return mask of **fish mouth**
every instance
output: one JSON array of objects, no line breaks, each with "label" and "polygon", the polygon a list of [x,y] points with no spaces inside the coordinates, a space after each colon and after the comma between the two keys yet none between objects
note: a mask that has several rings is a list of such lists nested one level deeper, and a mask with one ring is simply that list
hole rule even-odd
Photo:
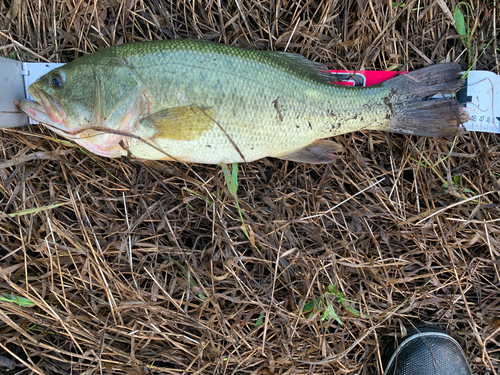
[{"label": "fish mouth", "polygon": [[31,85],[28,90],[30,95],[36,100],[34,101],[24,99],[19,102],[19,108],[32,119],[40,123],[55,127],[60,130],[64,131],[68,130],[64,121],[66,117],[65,112],[59,101],[42,90],[35,86]]}]

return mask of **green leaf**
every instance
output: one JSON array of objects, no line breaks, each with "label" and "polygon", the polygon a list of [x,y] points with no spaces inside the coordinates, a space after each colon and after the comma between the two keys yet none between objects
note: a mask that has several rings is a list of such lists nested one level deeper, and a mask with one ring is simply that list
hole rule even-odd
[{"label": "green leaf", "polygon": [[[328,291],[322,294],[322,296],[315,299],[305,304],[302,310],[305,313],[310,312],[308,319],[313,318],[315,308],[319,309],[322,313],[322,317],[321,320],[334,319],[340,324],[343,325],[333,306],[328,299],[325,298],[328,296],[333,296],[339,304],[340,304],[348,311],[356,316],[361,316],[360,311],[346,304],[346,302],[355,303],[354,301],[346,300],[343,293],[339,291],[338,287],[330,284],[327,288]],[[322,299],[326,299],[326,308],[323,309],[323,304]],[[371,318],[370,315],[364,314],[363,313],[363,317],[367,318]]]},{"label": "green leaf", "polygon": [[263,319],[264,315],[265,314],[261,313],[254,326],[257,327],[262,325],[263,323]]},{"label": "green leaf", "polygon": [[337,288],[335,285],[330,284],[329,286],[328,284],[328,288],[327,288],[330,293],[335,294],[336,294],[338,289]]},{"label": "green leaf", "polygon": [[206,297],[205,297],[203,293],[199,292],[198,294],[197,292],[197,296],[201,299],[200,300],[204,301]]},{"label": "green leaf", "polygon": [[232,176],[233,184],[235,188],[234,194],[236,194],[236,192],[238,188],[238,165],[237,163],[233,163],[232,166]]},{"label": "green leaf", "polygon": [[358,310],[347,305],[345,305],[343,306],[347,309],[346,310],[353,314],[357,316],[360,316],[360,312]]},{"label": "green leaf", "polygon": [[10,302],[18,304],[19,306],[28,307],[35,306],[35,303],[28,299],[27,298],[15,296],[11,294],[3,294],[3,297],[0,297],[0,301]]},{"label": "green leaf", "polygon": [[460,8],[459,3],[455,8],[453,16],[454,16],[455,24],[456,29],[459,35],[466,36],[467,36],[467,34],[465,26],[465,19],[463,13]]},{"label": "green leaf", "polygon": [[238,180],[237,176],[238,174],[238,170],[237,163],[233,163],[232,174],[230,173],[228,168],[226,164],[221,164],[222,169],[224,173],[225,179],[230,193],[235,197],[237,192],[238,186]]},{"label": "green leaf", "polygon": [[329,302],[327,308],[324,312],[321,320],[330,319],[334,319],[341,325],[343,325],[342,321],[340,319],[336,313],[333,307]]},{"label": "green leaf", "polygon": [[309,302],[304,305],[302,312],[308,312],[313,311],[316,304],[321,308],[322,306],[321,299],[319,296],[317,299]]},{"label": "green leaf", "polygon": [[18,51],[12,51],[8,53],[8,57],[11,59],[18,60],[22,60],[22,59],[27,57],[27,54],[24,52],[20,50],[16,50]]},{"label": "green leaf", "polygon": [[250,236],[246,228],[241,209],[239,203],[237,195],[238,183],[238,164],[233,162],[232,167],[232,173],[230,173],[228,168],[226,164],[221,164],[221,165],[229,191],[235,199],[236,204],[242,225],[242,229],[248,239],[250,240]]},{"label": "green leaf", "polygon": [[331,295],[333,295],[342,305],[345,298],[344,294],[338,290],[338,287],[330,284],[328,287],[328,292],[324,293],[324,296]]}]

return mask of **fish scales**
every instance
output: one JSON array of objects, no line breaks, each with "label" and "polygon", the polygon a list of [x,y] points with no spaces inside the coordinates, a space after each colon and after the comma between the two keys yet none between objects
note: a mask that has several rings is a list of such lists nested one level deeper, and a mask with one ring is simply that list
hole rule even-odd
[{"label": "fish scales", "polygon": [[[385,118],[389,111],[386,105],[373,103],[378,90],[348,90],[317,79],[298,75],[280,59],[260,51],[226,48],[222,45],[188,41],[174,48],[165,48],[165,44],[157,43],[144,45],[147,49],[139,53],[121,57],[136,73],[142,84],[147,87],[152,101],[151,113],[167,108],[193,105],[214,108],[216,124],[199,139],[194,141],[184,142],[160,138],[155,140],[158,146],[179,160],[212,163],[244,161],[228,138],[233,140],[248,162],[267,156],[277,156],[303,147],[318,139],[358,130],[351,119],[357,115],[359,119],[353,121],[367,121]],[[128,141],[135,157],[151,159],[160,159],[166,156],[137,139]],[[366,105],[373,102],[370,112],[366,111]],[[145,131],[141,136],[149,136]]]},{"label": "fish scales", "polygon": [[[27,114],[51,126],[54,130],[96,153],[112,157],[127,155],[145,159],[172,159],[185,162],[218,163],[247,162],[269,156],[298,161],[325,162],[333,160],[330,152],[342,149],[333,142],[318,140],[358,130],[369,129],[424,135],[452,135],[466,116],[456,103],[445,99],[429,104],[423,98],[435,92],[449,92],[457,89],[463,84],[458,77],[459,67],[443,64],[428,68],[426,73],[413,72],[414,77],[393,79],[391,83],[368,88],[356,88],[330,84],[327,69],[296,54],[243,49],[199,40],[173,40],[130,44],[112,47],[78,59],[48,74],[29,88],[38,103],[25,101],[21,107]],[[105,135],[102,129],[109,129],[110,133]]]}]

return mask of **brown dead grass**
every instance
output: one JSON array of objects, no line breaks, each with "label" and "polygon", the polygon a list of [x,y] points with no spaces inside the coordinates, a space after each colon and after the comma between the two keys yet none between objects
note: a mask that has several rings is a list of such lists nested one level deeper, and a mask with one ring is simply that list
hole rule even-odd
[{"label": "brown dead grass", "polygon": [[[405,334],[403,326],[418,319],[437,324],[451,333],[464,348],[475,373],[498,373],[500,358],[500,273],[499,135],[470,133],[455,140],[404,137],[375,132],[349,134],[336,138],[347,149],[341,159],[328,166],[305,165],[271,159],[240,166],[239,202],[252,241],[245,238],[233,196],[229,194],[220,167],[101,158],[57,141],[44,127],[0,131],[0,293],[29,298],[35,306],[23,307],[0,301],[0,371],[7,374],[35,373],[40,374],[323,374],[378,373],[381,349],[389,336]],[[291,50],[333,68],[413,70],[435,61],[456,60],[466,67],[469,54],[451,22],[455,1],[414,0],[393,8],[388,1],[240,1],[81,0],[59,1],[10,0],[0,3],[0,54],[25,60],[63,62],[110,45],[145,40],[175,38],[203,38],[249,48]],[[500,70],[496,40],[499,9],[490,2],[474,2],[470,20],[472,31],[470,56],[474,69]],[[305,304],[321,296],[330,285],[337,286],[363,317],[355,316],[328,296],[343,324],[323,317],[318,305],[312,317],[302,311]],[[35,212],[18,212],[39,207]]]}]

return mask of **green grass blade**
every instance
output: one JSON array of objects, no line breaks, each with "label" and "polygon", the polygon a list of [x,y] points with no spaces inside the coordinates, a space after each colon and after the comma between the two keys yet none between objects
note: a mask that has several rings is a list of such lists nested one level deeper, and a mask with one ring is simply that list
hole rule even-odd
[{"label": "green grass blade", "polygon": [[183,192],[184,190],[191,193],[196,196],[197,196],[205,201],[208,205],[212,205],[214,202],[209,199],[205,197],[201,194],[194,191],[188,188],[184,187],[182,188]]},{"label": "green grass blade", "polygon": [[225,179],[227,185],[230,193],[235,199],[236,204],[242,225],[242,229],[248,239],[250,240],[250,236],[245,225],[241,209],[239,203],[237,195],[238,183],[238,164],[233,162],[232,167],[232,172],[230,172],[226,164],[221,164]]},{"label": "green grass blade", "polygon": [[18,304],[19,306],[26,307],[30,307],[35,306],[35,303],[28,299],[23,297],[15,296],[11,294],[3,294],[3,297],[0,297],[0,301],[10,302]]},{"label": "green grass blade", "polygon": [[235,191],[234,192],[235,195],[238,189],[238,165],[237,163],[233,163],[232,166],[232,179]]},{"label": "green grass blade", "polygon": [[36,207],[18,211],[8,214],[6,214],[10,217],[22,216],[40,212],[43,211],[48,210],[64,205],[69,204],[67,203],[58,203],[60,204],[55,204],[46,206]]},{"label": "green grass blade", "polygon": [[237,177],[238,171],[237,167],[235,168],[236,163],[233,164],[233,169],[232,173],[230,172],[226,164],[221,164],[222,169],[224,174],[226,183],[228,187],[230,193],[235,197],[237,192],[238,184]]}]

